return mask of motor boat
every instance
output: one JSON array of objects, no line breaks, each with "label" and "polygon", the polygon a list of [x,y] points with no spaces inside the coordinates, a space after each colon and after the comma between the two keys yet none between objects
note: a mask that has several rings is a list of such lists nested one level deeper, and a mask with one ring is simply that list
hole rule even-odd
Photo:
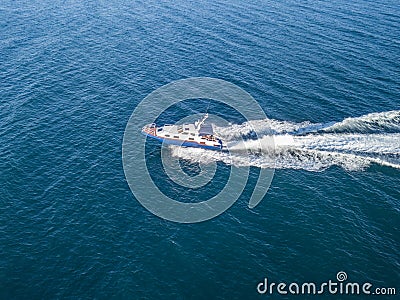
[{"label": "motor boat", "polygon": [[226,150],[227,148],[224,142],[214,134],[213,124],[206,124],[205,122],[208,117],[208,113],[206,113],[203,118],[197,121],[193,124],[189,124],[173,125],[167,124],[159,127],[154,123],[147,125],[142,128],[142,133],[148,137],[156,139],[164,143],[186,147],[192,147],[201,148],[209,150]]}]

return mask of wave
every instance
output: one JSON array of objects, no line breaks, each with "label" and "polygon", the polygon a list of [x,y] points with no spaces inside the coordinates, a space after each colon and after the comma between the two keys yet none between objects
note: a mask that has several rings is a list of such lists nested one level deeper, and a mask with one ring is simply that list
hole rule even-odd
[{"label": "wave", "polygon": [[262,168],[301,169],[312,171],[320,171],[335,165],[348,170],[363,170],[372,164],[376,164],[400,169],[400,110],[378,113],[374,113],[359,117],[346,119],[340,122],[318,123],[305,122],[297,123],[269,119],[248,121],[242,124],[215,128],[216,134],[228,142],[229,153],[219,152],[193,148],[171,147],[171,155],[194,162],[203,162],[210,163],[219,161],[236,166],[253,166]]},{"label": "wave", "polygon": [[256,132],[260,135],[293,134],[298,135],[321,132],[344,133],[391,133],[400,132],[400,110],[376,113],[372,113],[359,117],[347,118],[339,122],[315,123],[308,121],[297,123],[286,121],[270,119],[258,120],[253,120],[242,123],[244,124],[233,125],[226,127],[216,127],[215,130],[220,137],[226,140],[232,140],[246,136],[253,136]]},{"label": "wave", "polygon": [[400,132],[400,111],[396,110],[392,111],[377,113],[371,113],[360,117],[352,118],[347,118],[340,122],[332,124],[332,125],[324,129],[324,131],[329,132],[355,132],[370,133],[383,132],[387,133],[392,132]]}]

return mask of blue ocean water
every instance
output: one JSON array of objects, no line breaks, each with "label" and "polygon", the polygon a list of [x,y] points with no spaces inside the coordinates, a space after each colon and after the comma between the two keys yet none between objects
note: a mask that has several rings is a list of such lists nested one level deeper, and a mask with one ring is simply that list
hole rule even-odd
[{"label": "blue ocean water", "polygon": [[[395,0],[271,1],[147,1],[4,1],[0,3],[0,230],[0,299],[76,298],[171,299],[252,299],[258,297],[256,286],[265,276],[276,282],[321,282],[334,279],[338,271],[345,271],[353,282],[372,282],[375,286],[400,288],[400,193],[400,162],[400,4]],[[218,78],[234,83],[252,95],[265,111],[269,120],[252,120],[255,126],[273,128],[283,149],[277,157],[277,170],[268,194],[256,209],[246,207],[254,177],[265,164],[262,156],[243,163],[240,156],[229,163],[214,152],[205,154],[223,168],[243,164],[250,166],[253,174],[245,192],[230,209],[215,219],[200,224],[177,224],[155,217],[136,201],[125,180],[121,157],[123,133],[131,113],[141,100],[158,87],[179,79],[200,76]],[[207,104],[201,101],[194,105],[181,105],[163,117],[167,122],[203,111]],[[246,133],[246,125],[239,117],[225,113],[232,124],[228,132]],[[160,146],[152,142],[155,151],[148,156],[149,170],[158,170]],[[187,166],[195,166],[191,152],[179,153]],[[211,189],[220,189],[224,182],[215,182]],[[210,112],[223,114],[215,105]],[[322,295],[334,299],[342,296]]]}]

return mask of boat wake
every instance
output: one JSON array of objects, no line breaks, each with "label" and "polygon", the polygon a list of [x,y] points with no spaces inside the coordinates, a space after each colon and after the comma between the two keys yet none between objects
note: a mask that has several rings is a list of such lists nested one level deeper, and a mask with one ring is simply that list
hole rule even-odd
[{"label": "boat wake", "polygon": [[374,113],[354,118],[347,118],[340,122],[318,123],[305,122],[297,123],[269,119],[249,121],[239,125],[232,125],[225,127],[216,127],[215,131],[223,140],[227,141],[230,151],[229,153],[193,148],[171,147],[171,152],[173,156],[193,162],[212,163],[219,161],[235,166],[253,166],[262,168],[301,169],[312,171],[320,171],[335,165],[342,167],[347,170],[364,170],[372,164],[376,164],[400,169],[400,111],[390,111],[379,113]]}]

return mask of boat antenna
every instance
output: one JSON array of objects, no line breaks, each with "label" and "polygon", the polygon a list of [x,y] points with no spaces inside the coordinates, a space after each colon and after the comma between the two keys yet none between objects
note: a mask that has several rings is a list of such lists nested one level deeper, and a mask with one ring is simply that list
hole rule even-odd
[{"label": "boat antenna", "polygon": [[195,122],[195,127],[198,128],[203,124],[208,117],[208,110],[211,102],[211,98],[210,100],[207,107],[206,112],[202,119],[198,120],[200,121]]},{"label": "boat antenna", "polygon": [[207,114],[210,106],[211,100],[210,98],[206,111],[206,115]]}]

